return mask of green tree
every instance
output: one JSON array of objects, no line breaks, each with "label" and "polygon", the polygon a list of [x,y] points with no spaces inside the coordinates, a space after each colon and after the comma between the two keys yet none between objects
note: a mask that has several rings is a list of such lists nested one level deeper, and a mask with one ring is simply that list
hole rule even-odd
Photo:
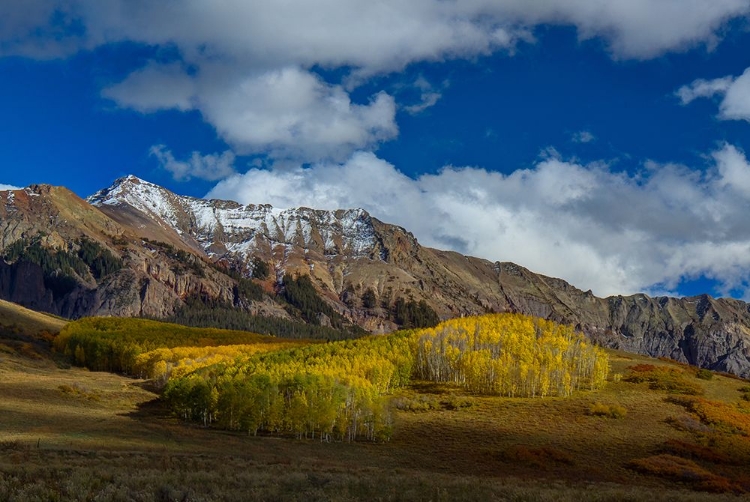
[{"label": "green tree", "polygon": [[377,306],[377,298],[375,293],[371,288],[367,288],[362,297],[362,301],[363,307],[370,309]]}]

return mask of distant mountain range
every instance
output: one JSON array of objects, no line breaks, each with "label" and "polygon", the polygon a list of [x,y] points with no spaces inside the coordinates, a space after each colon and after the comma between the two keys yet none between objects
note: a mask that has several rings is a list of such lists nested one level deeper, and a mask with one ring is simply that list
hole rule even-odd
[{"label": "distant mountain range", "polygon": [[[706,295],[680,299],[639,295],[598,298],[559,279],[541,276],[513,263],[494,262],[421,246],[409,231],[380,221],[360,209],[328,211],[302,208],[280,210],[267,205],[242,205],[235,202],[184,197],[131,175],[83,200],[67,189],[40,184],[0,194],[0,297],[27,307],[73,318],[96,315],[171,318],[194,307],[230,309],[251,316],[297,321],[344,330],[359,327],[370,333],[382,333],[431,320],[489,312],[520,312],[574,325],[599,344],[658,357],[662,356],[750,378],[750,305],[733,299],[714,299]],[[292,278],[309,277],[315,298],[304,291],[293,298],[285,293]]]}]

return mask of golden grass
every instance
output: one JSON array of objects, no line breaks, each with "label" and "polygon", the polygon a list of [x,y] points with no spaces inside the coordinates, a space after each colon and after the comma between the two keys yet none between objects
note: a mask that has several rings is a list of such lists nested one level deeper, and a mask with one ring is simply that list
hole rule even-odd
[{"label": "golden grass", "polygon": [[68,322],[68,321],[58,317],[43,313],[30,310],[13,303],[4,300],[0,300],[0,326],[5,328],[12,327],[21,333],[26,335],[35,334],[45,331],[52,333],[58,333]]},{"label": "golden grass", "polygon": [[[472,395],[452,386],[418,382],[399,394],[405,402],[432,403],[422,412],[395,409],[395,430],[391,442],[384,444],[325,443],[231,433],[184,424],[168,416],[144,381],[74,368],[62,369],[49,362],[0,353],[0,500],[334,500],[551,500],[568,501],[591,500],[737,500],[735,496],[689,491],[694,489],[741,490],[750,459],[724,453],[724,443],[711,446],[700,442],[693,430],[676,428],[673,421],[699,420],[684,406],[666,400],[668,393],[649,389],[648,383],[610,382],[603,390],[576,394],[573,398],[513,399]],[[674,457],[672,464],[692,462],[689,467],[703,476],[700,485],[631,469],[632,463],[663,455]],[[708,400],[727,396],[726,402],[738,402],[743,382],[716,376],[710,380],[696,379]],[[670,363],[612,352],[612,371],[627,374],[627,366],[643,363],[680,368]],[[628,410],[622,419],[609,420],[589,414],[596,403],[606,407],[621,406]]]}]

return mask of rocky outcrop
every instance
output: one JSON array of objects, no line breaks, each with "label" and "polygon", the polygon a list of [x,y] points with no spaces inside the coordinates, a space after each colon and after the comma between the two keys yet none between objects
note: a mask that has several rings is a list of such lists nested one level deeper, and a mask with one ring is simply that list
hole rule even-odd
[{"label": "rocky outcrop", "polygon": [[9,265],[0,259],[0,298],[25,306],[33,310],[57,313],[54,300],[53,293],[44,285],[44,276],[41,268],[37,265],[27,262],[20,262]]}]

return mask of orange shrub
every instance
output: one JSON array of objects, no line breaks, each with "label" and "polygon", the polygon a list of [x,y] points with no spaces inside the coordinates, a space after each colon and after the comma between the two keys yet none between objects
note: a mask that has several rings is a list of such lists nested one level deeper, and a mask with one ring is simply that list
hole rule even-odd
[{"label": "orange shrub", "polygon": [[740,491],[739,487],[726,478],[714,474],[700,466],[691,460],[668,454],[662,454],[634,460],[628,463],[629,468],[641,473],[688,483],[698,490],[717,493],[734,492]]},{"label": "orange shrub", "polygon": [[680,440],[672,439],[664,443],[661,448],[661,452],[685,458],[701,460],[717,464],[725,464],[732,463],[732,459],[728,456],[709,447],[686,442]]}]

